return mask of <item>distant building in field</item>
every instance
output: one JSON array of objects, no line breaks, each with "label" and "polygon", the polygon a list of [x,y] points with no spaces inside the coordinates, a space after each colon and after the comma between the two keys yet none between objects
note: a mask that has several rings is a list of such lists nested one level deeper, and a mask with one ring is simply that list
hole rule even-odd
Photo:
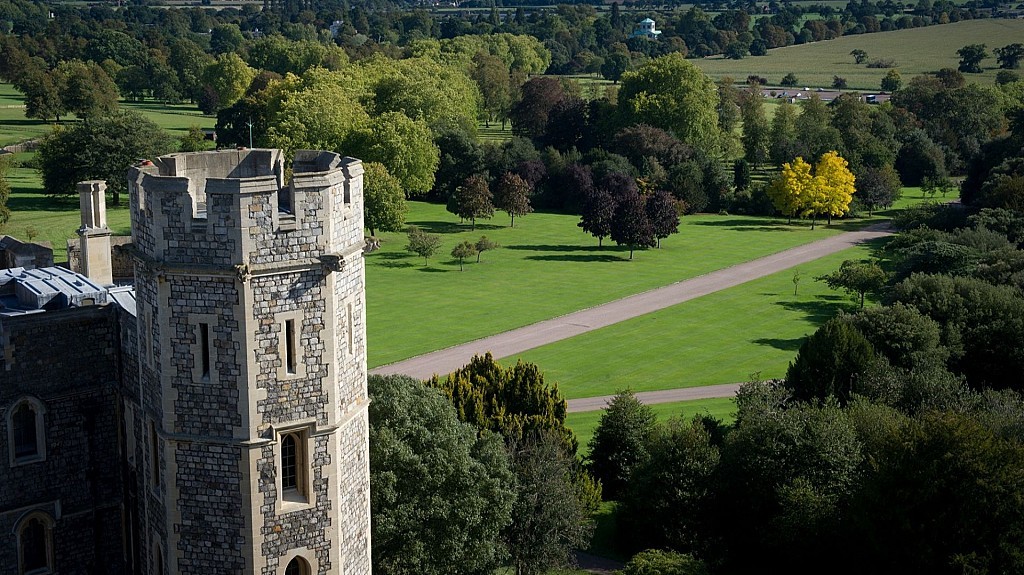
[{"label": "distant building in field", "polygon": [[631,37],[644,37],[655,41],[662,33],[662,31],[656,29],[656,24],[654,20],[650,18],[646,18],[640,22],[631,35]]}]

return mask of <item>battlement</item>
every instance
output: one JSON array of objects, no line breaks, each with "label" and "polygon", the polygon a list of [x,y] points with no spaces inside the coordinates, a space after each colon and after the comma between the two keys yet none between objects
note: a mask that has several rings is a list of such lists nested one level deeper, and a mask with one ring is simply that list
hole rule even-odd
[{"label": "battlement", "polygon": [[321,260],[326,256],[345,254],[362,245],[362,166],[359,160],[324,151],[297,151],[291,167],[291,181],[286,184],[287,169],[280,149],[241,149],[208,152],[171,154],[131,167],[128,178],[133,225],[133,242],[143,259],[169,266],[242,267],[252,270],[284,263],[301,264],[303,260]]}]

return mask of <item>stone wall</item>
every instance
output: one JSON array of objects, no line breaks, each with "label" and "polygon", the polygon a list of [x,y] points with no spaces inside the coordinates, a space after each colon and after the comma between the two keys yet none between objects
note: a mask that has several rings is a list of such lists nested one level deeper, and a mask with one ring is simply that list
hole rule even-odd
[{"label": "stone wall", "polygon": [[[3,347],[0,364],[0,412],[5,418],[0,434],[0,564],[6,569],[18,563],[14,526],[27,511],[42,510],[55,520],[53,539],[56,568],[61,573],[87,573],[101,568],[112,574],[125,572],[120,505],[123,493],[121,456],[119,451],[118,416],[119,337],[114,306],[89,306],[0,319],[0,341]],[[6,416],[13,404],[28,395],[39,400],[45,408],[44,420],[46,460],[10,467]]]}]

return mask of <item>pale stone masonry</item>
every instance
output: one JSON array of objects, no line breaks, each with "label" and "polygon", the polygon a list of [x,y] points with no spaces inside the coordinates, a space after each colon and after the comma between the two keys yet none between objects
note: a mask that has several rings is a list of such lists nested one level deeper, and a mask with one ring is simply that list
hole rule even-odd
[{"label": "pale stone masonry", "polygon": [[[117,443],[106,447],[120,464],[110,469],[114,501],[120,501],[120,542],[108,541],[92,555],[106,555],[107,573],[241,574],[282,575],[286,573],[365,575],[371,573],[366,365],[362,164],[330,152],[298,151],[289,170],[280,150],[242,149],[163,156],[132,167],[128,173],[135,289],[110,295],[119,305],[93,305],[117,346],[108,361],[102,358],[111,413],[105,438],[117,434]],[[21,534],[32,535],[37,524],[51,525],[49,569],[63,573],[85,572],[64,549],[73,543],[64,533],[59,501],[37,501],[26,495],[0,509],[0,524],[7,523],[15,537],[0,540],[0,557],[25,554]],[[25,359],[48,348],[46,331],[34,326],[35,342],[19,334],[51,316],[55,325],[67,311],[11,310],[6,315],[0,301],[0,335],[20,345],[7,344],[6,372],[31,369]],[[94,260],[97,242],[108,240],[100,181],[81,183],[83,260],[95,283],[109,283],[110,264]],[[56,402],[32,394],[35,378],[26,370],[12,393],[0,382],[0,414],[12,413],[28,400],[37,412]],[[60,474],[53,465],[32,469],[34,465],[20,465],[18,473]],[[120,560],[113,560],[108,550],[123,547]],[[47,434],[46,420],[60,419],[47,411],[41,429]],[[4,432],[0,449],[13,440]],[[67,373],[68,386],[79,376]],[[80,547],[88,534],[74,540]]]}]

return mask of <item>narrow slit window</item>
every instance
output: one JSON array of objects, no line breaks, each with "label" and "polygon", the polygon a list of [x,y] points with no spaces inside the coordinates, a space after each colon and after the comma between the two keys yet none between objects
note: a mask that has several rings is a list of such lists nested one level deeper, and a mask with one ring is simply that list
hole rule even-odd
[{"label": "narrow slit window", "polygon": [[347,327],[346,331],[348,352],[350,355],[354,354],[354,336],[353,313],[353,307],[351,303],[347,303]]},{"label": "narrow slit window", "polygon": [[13,413],[13,432],[14,454],[15,459],[35,457],[38,453],[37,422],[36,423],[37,414],[29,403],[22,403]]},{"label": "narrow slit window", "polygon": [[201,374],[203,378],[209,378],[210,374],[210,356],[209,325],[205,323],[200,323],[199,326],[201,365]]},{"label": "narrow slit window", "polygon": [[154,488],[159,488],[161,483],[161,478],[159,460],[159,440],[154,422],[150,422],[150,439],[151,461],[151,468],[152,480]]},{"label": "narrow slit window", "polygon": [[287,374],[292,375],[297,374],[297,365],[296,360],[297,352],[296,345],[295,320],[289,319],[285,321],[285,365]]}]

